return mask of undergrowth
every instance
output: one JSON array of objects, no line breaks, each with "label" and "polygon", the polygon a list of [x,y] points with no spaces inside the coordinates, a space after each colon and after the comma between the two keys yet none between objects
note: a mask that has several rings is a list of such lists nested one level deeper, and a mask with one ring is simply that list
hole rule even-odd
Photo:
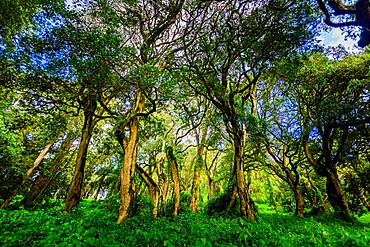
[{"label": "undergrowth", "polygon": [[146,216],[133,216],[120,225],[116,225],[116,212],[106,210],[101,202],[83,201],[77,210],[69,214],[62,213],[60,206],[49,209],[44,208],[33,211],[19,210],[0,210],[0,246],[151,246],[290,246],[370,246],[370,219],[369,214],[364,215],[356,222],[345,222],[330,216],[325,216],[306,218],[299,218],[289,214],[278,214],[261,210],[258,216],[258,222],[249,222],[240,217],[232,217],[222,214],[213,217],[200,213],[181,213],[175,220],[171,217],[164,217],[154,220]]}]

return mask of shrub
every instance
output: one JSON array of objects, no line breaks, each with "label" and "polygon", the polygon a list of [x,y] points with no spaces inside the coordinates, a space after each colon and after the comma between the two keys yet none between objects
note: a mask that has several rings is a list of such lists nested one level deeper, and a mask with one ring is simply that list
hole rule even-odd
[{"label": "shrub", "polygon": [[[205,207],[205,212],[206,214],[211,216],[216,215],[220,213],[226,212],[227,208],[228,207],[230,203],[234,185],[229,185],[231,186],[227,187],[225,191],[219,195],[210,199]],[[238,215],[239,213],[239,200],[238,196],[237,196],[231,208],[229,213],[233,215]]]},{"label": "shrub", "polygon": [[132,205],[130,208],[129,216],[131,217],[134,216],[139,216],[146,217],[150,218],[152,216],[153,208],[154,208],[152,198],[148,196],[145,196],[141,194],[138,194],[133,201]]}]

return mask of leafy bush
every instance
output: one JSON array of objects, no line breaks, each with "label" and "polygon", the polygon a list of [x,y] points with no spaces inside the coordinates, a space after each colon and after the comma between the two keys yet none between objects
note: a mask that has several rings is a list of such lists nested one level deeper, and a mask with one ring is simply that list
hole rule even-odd
[{"label": "leafy bush", "polygon": [[154,209],[152,198],[150,197],[144,196],[140,194],[136,196],[130,209],[130,216],[136,216],[149,217],[149,219],[152,215],[153,207]]},{"label": "leafy bush", "polygon": [[[233,191],[233,185],[228,186],[225,191],[219,195],[210,199],[205,207],[205,212],[206,214],[211,216],[226,212],[227,208],[230,204],[231,198]],[[239,200],[238,195],[231,208],[229,213],[235,215],[237,215],[239,211]]]},{"label": "leafy bush", "polygon": [[112,194],[107,197],[104,201],[104,208],[105,208],[110,211],[118,211],[120,204],[120,197],[119,193],[115,193],[117,194]]},{"label": "leafy bush", "polygon": [[9,202],[8,208],[11,209],[19,209],[23,207],[20,204],[24,197],[23,195],[16,195],[10,203]]}]

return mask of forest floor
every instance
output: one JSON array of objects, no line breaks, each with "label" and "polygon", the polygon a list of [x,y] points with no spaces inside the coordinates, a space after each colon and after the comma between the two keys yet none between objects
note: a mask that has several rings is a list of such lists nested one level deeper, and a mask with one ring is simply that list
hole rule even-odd
[{"label": "forest floor", "polygon": [[312,246],[370,246],[370,213],[365,214],[353,222],[345,222],[330,216],[320,216],[305,218],[298,218],[291,214],[280,214],[263,207],[258,214],[258,222],[249,222],[240,217],[229,217],[225,216],[211,217],[201,213],[182,213],[175,219],[163,217],[154,220],[149,217],[135,216],[130,218],[120,225],[116,224],[116,212],[109,211],[100,204],[95,202],[83,201],[77,210],[69,214],[62,213],[60,206],[29,211],[22,209],[16,210],[12,209],[0,210],[0,246],[177,246]]}]

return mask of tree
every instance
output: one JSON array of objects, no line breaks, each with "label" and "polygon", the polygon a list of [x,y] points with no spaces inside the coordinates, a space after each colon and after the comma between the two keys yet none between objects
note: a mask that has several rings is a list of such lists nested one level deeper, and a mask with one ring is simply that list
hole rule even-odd
[{"label": "tree", "polygon": [[305,204],[300,187],[300,183],[301,175],[299,171],[305,158],[301,143],[301,134],[302,132],[301,119],[297,111],[298,106],[296,100],[289,95],[290,85],[284,82],[278,82],[274,80],[271,82],[265,81],[266,84],[259,89],[260,100],[259,105],[260,118],[266,123],[262,131],[262,135],[256,138],[256,142],[262,143],[261,147],[264,149],[267,155],[265,161],[261,161],[278,177],[288,184],[293,193],[296,204],[295,215],[303,216]]},{"label": "tree", "polygon": [[33,0],[23,1],[2,0],[1,3],[2,7],[0,11],[0,33],[2,42],[8,45],[13,47],[13,43],[15,36],[28,27],[29,27],[32,22],[32,18],[38,11],[42,10],[43,5],[47,5],[52,2],[57,3],[63,2],[61,1]]},{"label": "tree", "polygon": [[[317,0],[320,8],[325,16],[325,23],[329,26],[337,28],[344,27],[353,27],[358,26],[362,29],[358,45],[363,48],[370,44],[370,0],[358,0],[354,5],[351,0],[351,4],[346,4],[341,0],[328,0],[327,3],[333,11],[329,12],[328,8],[326,7],[326,3],[322,0]],[[340,17],[338,22],[332,22],[332,16]]]},{"label": "tree", "polygon": [[[21,56],[15,55],[16,61],[20,63],[26,73],[25,77],[8,83],[8,85],[17,90],[26,92],[32,104],[30,107],[42,112],[55,111],[62,111],[72,115],[79,115],[81,110],[84,119],[81,134],[81,139],[76,159],[75,170],[71,185],[66,200],[65,211],[68,212],[80,202],[88,147],[96,123],[103,118],[104,107],[110,100],[117,87],[113,88],[114,75],[108,61],[112,62],[116,58],[120,58],[119,48],[120,44],[116,42],[116,35],[104,31],[104,26],[100,23],[92,25],[75,9],[68,9],[63,5],[55,3],[42,11],[35,17],[38,28],[20,38],[19,47],[23,51]],[[104,49],[100,46],[103,40],[107,43]],[[51,28],[47,27],[49,22],[55,23]],[[87,15],[92,13],[88,11]]]},{"label": "tree", "polygon": [[170,167],[172,179],[174,183],[173,197],[174,205],[174,216],[177,217],[180,209],[180,183],[178,167],[177,161],[173,151],[173,149],[172,147],[168,147],[167,146],[166,151],[167,158],[170,164]]},{"label": "tree", "polygon": [[[185,48],[183,57],[189,76],[189,86],[197,93],[207,98],[218,110],[222,117],[228,133],[233,141],[235,155],[234,160],[234,169],[240,202],[241,214],[249,219],[255,219],[250,197],[246,189],[244,170],[244,157],[245,145],[250,132],[248,128],[250,117],[254,111],[253,101],[256,85],[264,69],[277,58],[291,52],[293,48],[305,41],[310,36],[307,31],[310,18],[310,11],[306,3],[293,3],[287,7],[285,1],[273,2],[269,1],[251,2],[224,1],[220,2],[204,3],[196,12],[188,13],[191,17],[188,22],[183,41]],[[280,36],[278,43],[274,37]]]},{"label": "tree", "polygon": [[[339,176],[339,168],[347,165],[346,164],[353,155],[351,150],[354,148],[357,130],[365,127],[370,123],[369,113],[369,87],[368,83],[369,53],[366,52],[357,56],[349,56],[339,61],[331,61],[319,54],[314,55],[305,60],[304,64],[294,81],[296,98],[299,100],[299,111],[303,118],[303,146],[308,160],[319,175],[323,176],[327,179],[326,188],[329,201],[334,210],[340,213],[349,214],[350,210]],[[358,145],[355,149],[359,151],[362,147]]]},{"label": "tree", "polygon": [[172,29],[172,26],[178,23],[178,19],[182,10],[184,0],[166,2],[146,1],[140,1],[133,3],[127,3],[124,1],[108,2],[102,1],[99,6],[107,23],[109,23],[115,32],[123,35],[123,46],[127,45],[131,47],[130,54],[130,60],[115,61],[111,63],[112,67],[118,74],[121,80],[126,84],[128,89],[124,93],[122,107],[110,108],[109,113],[116,118],[115,134],[118,142],[122,148],[123,152],[123,163],[120,175],[121,183],[120,191],[121,199],[121,205],[119,210],[118,223],[122,222],[127,218],[132,199],[134,192],[133,177],[135,172],[137,149],[139,134],[139,122],[142,117],[147,117],[155,111],[158,103],[160,90],[165,90],[169,81],[169,77],[164,71],[170,58],[172,53],[171,46],[178,34],[178,30]]},{"label": "tree", "polygon": [[2,188],[7,189],[1,193],[4,200],[0,208],[6,208],[13,199],[29,180],[34,173],[38,168],[49,152],[54,144],[61,136],[65,127],[66,122],[63,114],[37,114],[25,106],[26,98],[21,94],[2,89],[3,99],[0,103],[0,127],[3,133],[0,137],[0,146],[1,150],[0,161],[1,166]]}]

